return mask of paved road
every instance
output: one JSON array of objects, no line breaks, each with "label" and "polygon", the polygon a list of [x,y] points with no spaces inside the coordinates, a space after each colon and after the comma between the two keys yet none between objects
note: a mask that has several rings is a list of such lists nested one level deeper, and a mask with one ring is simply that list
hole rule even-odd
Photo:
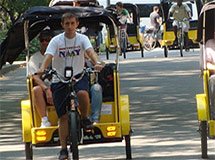
[{"label": "paved road", "polygon": [[[189,159],[196,160],[200,159],[200,137],[197,131],[198,127],[198,123],[196,118],[195,94],[202,91],[202,83],[199,77],[198,62],[198,56],[196,51],[187,53],[182,59],[176,51],[170,52],[169,58],[163,58],[163,54],[161,50],[157,50],[152,53],[146,53],[144,59],[140,58],[140,53],[129,53],[127,61],[122,59],[120,66],[121,88],[122,94],[129,94],[130,98],[130,104],[131,124],[134,131],[132,138],[132,149],[133,159],[142,160],[187,160]],[[20,100],[27,97],[25,78],[25,68],[20,68],[10,72],[4,77],[0,79],[0,155],[0,159],[5,160],[9,160],[13,159],[20,160],[24,160],[24,148],[21,141]],[[121,143],[97,144],[80,146],[80,159],[90,159],[94,160],[113,159],[125,159],[124,141]],[[49,160],[56,159],[59,147],[39,148],[34,149],[34,156],[36,160],[44,159]],[[209,151],[210,159],[215,159],[215,147],[211,144],[215,141],[209,140]]]}]

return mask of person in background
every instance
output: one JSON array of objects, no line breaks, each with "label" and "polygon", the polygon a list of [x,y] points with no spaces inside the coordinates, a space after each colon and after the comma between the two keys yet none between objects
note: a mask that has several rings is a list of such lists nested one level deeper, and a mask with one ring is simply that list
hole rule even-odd
[{"label": "person in background", "polygon": [[123,7],[123,3],[122,2],[118,2],[117,1],[116,6],[117,16],[118,14],[117,18],[118,18],[121,25],[120,24],[120,29],[125,29],[126,33],[126,34],[128,45],[129,48],[130,44],[127,32],[127,27],[128,19],[131,23],[132,22],[131,18],[129,14],[128,10]]},{"label": "person in background", "polygon": [[153,10],[150,15],[150,25],[151,23],[150,29],[152,29],[154,33],[156,36],[156,37],[160,44],[161,44],[161,32],[160,28],[162,21],[162,19],[159,14],[159,8],[158,6],[154,6],[153,9]]},{"label": "person in background", "polygon": [[153,12],[150,13],[150,21],[151,27],[149,28],[151,28],[155,31],[153,32],[158,32],[160,30],[160,26],[162,22],[162,20],[159,14],[159,7],[158,6],[154,6],[153,8]]},{"label": "person in background", "polygon": [[182,0],[177,0],[177,4],[173,4],[169,10],[168,18],[169,20],[171,13],[173,16],[174,20],[172,24],[173,25],[173,29],[175,37],[173,44],[177,46],[178,45],[177,30],[179,26],[179,22],[182,21],[183,21],[183,27],[185,43],[185,49],[188,49],[188,39],[189,41],[188,32],[190,27],[189,23],[189,19],[191,19],[191,11],[188,5],[182,3]]},{"label": "person in background", "polygon": [[48,119],[46,112],[46,107],[47,103],[53,106],[52,95],[50,88],[50,84],[48,80],[42,81],[39,77],[39,79],[34,75],[38,70],[42,63],[44,59],[44,54],[49,42],[53,36],[51,31],[50,29],[46,29],[42,31],[41,32],[39,36],[40,46],[40,51],[37,52],[33,54],[30,58],[28,65],[28,75],[33,76],[33,81],[35,85],[33,88],[33,92],[34,98],[33,98],[36,109],[41,117],[41,126],[39,127],[47,127],[51,126],[51,124]]},{"label": "person in background", "polygon": [[[64,74],[67,69],[73,70],[73,77],[77,79],[82,76],[85,63],[85,53],[89,56],[92,62],[95,69],[99,71],[104,67],[99,63],[96,54],[90,42],[89,38],[85,35],[76,32],[76,30],[79,25],[79,21],[77,17],[73,13],[67,12],[62,15],[61,24],[64,30],[64,32],[52,38],[46,50],[45,54],[45,58],[42,65],[38,71],[38,75],[44,72],[44,71],[49,65],[52,61],[52,68],[54,68],[61,78],[65,79],[66,78]],[[59,157],[60,160],[68,159],[67,140],[69,131],[68,122],[68,115],[66,109],[68,100],[65,99],[69,93],[69,89],[66,83],[61,83],[57,77],[53,76],[52,81],[51,87],[53,98],[54,103],[59,120],[59,134],[61,149]],[[74,86],[78,99],[79,106],[81,114],[81,123],[85,131],[86,130],[92,129],[93,125],[89,118],[89,113],[90,101],[88,92],[89,86],[88,76],[85,74]]]},{"label": "person in background", "polygon": [[211,39],[207,40],[205,47],[206,47],[206,61],[207,69],[208,69],[210,73],[209,84],[209,92],[210,106],[211,116],[214,121],[215,119],[215,30],[214,32],[213,39]]}]

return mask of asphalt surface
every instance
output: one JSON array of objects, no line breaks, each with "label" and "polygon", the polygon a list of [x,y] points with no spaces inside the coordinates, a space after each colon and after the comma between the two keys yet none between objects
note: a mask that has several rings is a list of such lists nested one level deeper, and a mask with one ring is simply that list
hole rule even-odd
[{"label": "asphalt surface", "polygon": [[[131,139],[132,147],[132,153],[133,159],[142,160],[200,160],[201,155],[200,142],[200,134],[197,132],[198,126],[196,111],[195,94],[202,92],[202,84],[198,64],[199,59],[198,54],[198,50],[186,53],[184,57],[179,57],[179,54],[175,51],[170,52],[169,58],[163,58],[163,54],[161,50],[156,50],[153,52],[146,52],[145,58],[140,58],[140,53],[128,53],[126,61],[121,56],[120,69],[121,94],[128,94],[130,98],[130,107],[131,125],[134,132]],[[25,71],[25,66],[24,66],[5,74],[0,79],[0,159],[5,160],[10,160],[14,159],[19,160],[24,160],[24,146],[22,142],[20,104],[20,100],[28,98],[27,93]],[[119,143],[115,143],[87,145],[80,146],[80,159],[100,160],[109,159],[120,160],[125,159],[124,141]],[[34,148],[34,159],[38,160],[42,159],[49,160],[57,159],[57,154],[59,151],[59,147],[48,147],[44,148]],[[208,140],[209,150],[208,154],[210,159],[215,159],[215,140]],[[114,57],[113,53],[110,57]]]}]

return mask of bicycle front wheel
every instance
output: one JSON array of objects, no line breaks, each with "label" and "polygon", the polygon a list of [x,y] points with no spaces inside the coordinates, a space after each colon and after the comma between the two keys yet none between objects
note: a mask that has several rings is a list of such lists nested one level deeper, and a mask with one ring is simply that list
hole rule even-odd
[{"label": "bicycle front wheel", "polygon": [[70,121],[70,143],[71,141],[70,147],[72,154],[73,159],[78,160],[79,158],[79,151],[78,146],[80,138],[80,121],[78,117],[79,116],[77,112],[76,111],[72,111],[69,113],[70,117],[69,115]]},{"label": "bicycle front wheel", "polygon": [[180,41],[178,42],[180,51],[180,56],[183,57],[183,50],[184,44],[183,31],[181,27],[179,36],[178,40]]}]

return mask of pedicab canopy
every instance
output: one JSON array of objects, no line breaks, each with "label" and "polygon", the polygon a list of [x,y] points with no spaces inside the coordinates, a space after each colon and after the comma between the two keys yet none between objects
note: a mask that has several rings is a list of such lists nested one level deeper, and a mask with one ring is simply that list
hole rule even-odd
[{"label": "pedicab canopy", "polygon": [[6,38],[0,45],[0,70],[7,61],[11,64],[15,61],[18,56],[25,48],[25,43],[24,26],[25,22],[28,22],[28,36],[30,41],[38,35],[45,27],[49,26],[53,30],[57,30],[61,29],[61,25],[60,25],[62,13],[63,14],[66,12],[71,12],[78,16],[80,21],[79,27],[87,25],[93,27],[91,28],[96,28],[99,22],[113,27],[113,25],[118,24],[116,17],[112,12],[102,8],[98,7],[79,7],[65,6],[61,5],[59,6],[55,6],[51,7],[41,6],[34,7],[30,9],[23,13],[23,15],[19,18],[8,32]]},{"label": "pedicab canopy", "polygon": [[[214,34],[215,28],[215,1],[213,1],[208,3],[203,6],[200,14],[198,22],[197,39],[198,42],[203,42],[204,38],[205,38],[205,43],[208,39],[212,39],[214,35],[213,32]],[[203,30],[205,30],[205,37],[202,35],[204,35],[203,32],[204,34]],[[204,21],[204,17],[205,15],[205,19]]]}]

